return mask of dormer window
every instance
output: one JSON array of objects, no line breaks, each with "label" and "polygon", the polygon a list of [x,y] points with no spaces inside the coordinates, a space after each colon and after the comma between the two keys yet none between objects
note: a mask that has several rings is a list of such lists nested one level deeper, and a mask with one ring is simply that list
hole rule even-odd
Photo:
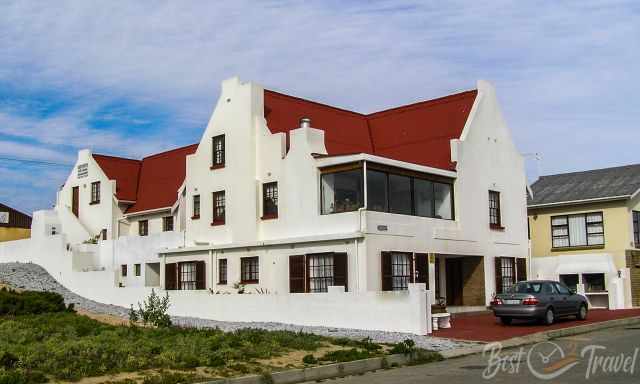
[{"label": "dormer window", "polygon": [[219,135],[212,138],[212,162],[211,169],[223,168],[225,165],[225,135]]}]

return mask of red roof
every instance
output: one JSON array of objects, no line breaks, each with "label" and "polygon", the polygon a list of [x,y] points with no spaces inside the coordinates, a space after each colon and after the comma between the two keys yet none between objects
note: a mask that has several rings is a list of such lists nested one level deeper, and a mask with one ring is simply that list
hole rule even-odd
[{"label": "red roof", "polygon": [[135,160],[94,154],[94,157],[109,179],[116,181],[116,197],[120,200],[136,202],[128,208],[127,213],[137,212],[173,206],[177,198],[177,192],[184,180],[186,169],[186,156],[195,152],[198,145],[194,144],[188,146],[149,156],[139,160]]},{"label": "red roof", "polygon": [[119,200],[128,201],[135,201],[137,196],[138,179],[140,168],[142,161],[104,155],[94,154],[93,157],[109,179],[116,181],[116,196]]},{"label": "red roof", "polygon": [[301,118],[311,118],[311,126],[321,128],[325,133],[325,144],[329,156],[359,153],[365,153],[426,166],[450,170],[456,169],[450,157],[450,139],[459,139],[478,91],[473,90],[366,115],[271,91],[264,90],[265,115],[269,129],[273,133],[290,131],[299,127]]}]

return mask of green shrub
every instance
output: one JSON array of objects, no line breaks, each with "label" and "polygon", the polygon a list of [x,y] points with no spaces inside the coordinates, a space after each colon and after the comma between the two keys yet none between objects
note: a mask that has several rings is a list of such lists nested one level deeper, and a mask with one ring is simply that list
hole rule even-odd
[{"label": "green shrub", "polygon": [[391,350],[389,352],[392,354],[403,354],[407,355],[412,353],[416,350],[414,341],[410,339],[405,339],[403,342],[395,344]]},{"label": "green shrub", "polygon": [[304,356],[302,360],[304,364],[306,364],[313,365],[318,363],[318,359],[313,356],[315,355],[309,354],[308,354]]},{"label": "green shrub", "polygon": [[68,311],[73,312],[73,306],[66,307],[62,296],[56,293],[50,292],[39,292],[29,291],[19,292],[7,289],[3,287],[0,291],[0,316],[5,315],[17,316],[21,315],[47,313],[63,312]]},{"label": "green shrub", "polygon": [[133,325],[141,320],[144,325],[152,325],[158,327],[170,327],[172,324],[170,317],[167,312],[170,305],[170,301],[168,291],[162,299],[157,295],[154,289],[143,303],[138,303],[139,308],[136,312],[131,305],[129,313],[129,322]]},{"label": "green shrub", "polygon": [[328,352],[318,360],[322,361],[345,362],[364,359],[369,358],[370,356],[369,352],[365,350],[359,350],[354,348],[347,350],[340,350],[332,351]]}]

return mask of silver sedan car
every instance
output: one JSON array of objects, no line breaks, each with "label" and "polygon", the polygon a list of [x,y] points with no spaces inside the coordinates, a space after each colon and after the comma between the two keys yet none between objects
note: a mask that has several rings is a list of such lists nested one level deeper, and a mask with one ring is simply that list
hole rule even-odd
[{"label": "silver sedan car", "polygon": [[553,324],[558,317],[575,316],[579,321],[587,318],[588,304],[587,299],[583,296],[573,292],[562,283],[555,281],[537,280],[518,282],[506,293],[496,295],[490,303],[495,316],[500,318],[503,324],[510,324],[513,319],[535,319],[543,321],[547,325]]}]

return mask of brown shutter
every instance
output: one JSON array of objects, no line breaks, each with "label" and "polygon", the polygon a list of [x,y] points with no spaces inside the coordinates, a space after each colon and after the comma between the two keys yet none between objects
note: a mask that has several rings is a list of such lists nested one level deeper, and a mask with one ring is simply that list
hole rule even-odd
[{"label": "brown shutter", "polygon": [[204,261],[197,261],[196,264],[196,289],[201,290],[206,289],[206,265]]},{"label": "brown shutter", "polygon": [[306,290],[305,272],[306,268],[305,263],[305,255],[295,255],[289,257],[289,271],[290,293],[304,293]]},{"label": "brown shutter", "polygon": [[347,253],[334,253],[333,259],[334,267],[333,271],[334,273],[334,286],[344,286],[346,291],[348,291],[348,260]]},{"label": "brown shutter", "polygon": [[516,258],[516,268],[517,280],[518,282],[527,280],[527,276],[526,259],[524,258]]},{"label": "brown shutter", "polygon": [[428,273],[429,269],[428,259],[428,255],[423,253],[416,253],[414,257],[415,264],[416,276],[415,283],[422,283],[426,284],[426,289],[429,289],[429,277]]},{"label": "brown shutter", "polygon": [[496,290],[496,294],[498,294],[502,293],[502,275],[501,262],[501,258],[499,257],[495,257],[495,278]]},{"label": "brown shutter", "polygon": [[168,290],[176,290],[177,288],[177,282],[176,280],[177,276],[177,272],[176,263],[167,263],[165,266],[165,289]]},{"label": "brown shutter", "polygon": [[381,261],[382,291],[388,291],[392,290],[392,269],[391,256],[391,252],[381,252]]}]

